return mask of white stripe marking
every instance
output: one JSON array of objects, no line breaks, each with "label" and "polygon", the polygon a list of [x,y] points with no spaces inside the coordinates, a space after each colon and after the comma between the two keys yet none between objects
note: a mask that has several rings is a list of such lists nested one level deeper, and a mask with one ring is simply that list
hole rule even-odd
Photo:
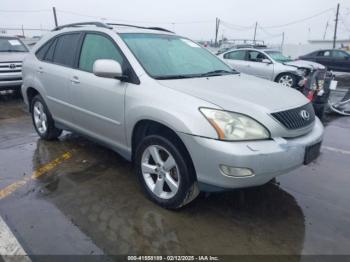
[{"label": "white stripe marking", "polygon": [[322,148],[327,150],[343,154],[350,154],[350,151],[340,149],[326,146],[323,146]]},{"label": "white stripe marking", "polygon": [[0,255],[4,261],[13,261],[13,257],[11,256],[18,255],[23,256],[20,261],[30,262],[31,261],[22,247],[5,222],[0,215]]}]

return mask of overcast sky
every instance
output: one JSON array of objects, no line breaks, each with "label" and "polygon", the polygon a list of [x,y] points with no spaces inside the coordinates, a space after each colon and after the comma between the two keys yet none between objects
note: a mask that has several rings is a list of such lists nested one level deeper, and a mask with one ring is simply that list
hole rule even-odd
[{"label": "overcast sky", "polygon": [[[338,1],[341,5],[341,20],[339,24],[339,38],[350,38],[350,0],[229,0],[215,0],[210,1],[202,0],[130,0],[126,1],[108,0],[1,0],[0,9],[0,27],[19,27],[23,24],[25,28],[52,28],[54,24],[51,8],[55,6],[58,12],[58,19],[60,24],[91,20],[98,20],[128,23],[151,26],[160,26],[174,30],[179,34],[198,40],[209,40],[214,38],[215,26],[215,18],[219,17],[222,21],[219,37],[223,35],[228,38],[253,38],[254,26],[256,20],[259,25],[256,38],[279,44],[281,40],[281,33],[285,31],[286,43],[299,43],[305,42],[309,39],[322,39],[328,21],[327,38],[332,38],[336,6]],[[303,22],[287,26],[279,26],[318,14],[320,15]]]}]

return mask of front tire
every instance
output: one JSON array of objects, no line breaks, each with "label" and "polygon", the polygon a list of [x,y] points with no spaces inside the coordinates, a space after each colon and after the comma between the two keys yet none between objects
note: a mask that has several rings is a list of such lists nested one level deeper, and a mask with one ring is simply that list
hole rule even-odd
[{"label": "front tire", "polygon": [[53,118],[52,117],[45,102],[41,96],[37,95],[32,99],[31,104],[31,111],[33,124],[37,133],[42,139],[47,140],[52,140],[56,139],[61,135],[62,131],[62,130],[55,127]]},{"label": "front tire", "polygon": [[187,204],[196,198],[199,193],[195,180],[194,171],[184,153],[179,146],[175,143],[163,137],[156,135],[152,135],[144,138],[139,145],[136,151],[136,155],[135,159],[136,163],[136,169],[138,177],[143,188],[147,195],[152,201],[165,208],[172,209],[177,209]]},{"label": "front tire", "polygon": [[289,73],[284,73],[286,74],[282,74],[277,77],[276,82],[282,84],[283,86],[292,88],[296,87],[296,81],[297,81],[295,76],[294,75]]}]

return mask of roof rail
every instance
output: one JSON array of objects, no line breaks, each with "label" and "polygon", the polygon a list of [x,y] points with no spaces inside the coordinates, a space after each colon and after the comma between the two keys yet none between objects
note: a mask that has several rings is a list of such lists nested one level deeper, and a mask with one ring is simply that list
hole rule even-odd
[{"label": "roof rail", "polygon": [[96,25],[94,26],[103,28],[112,29],[112,27],[104,23],[100,22],[82,22],[78,23],[73,23],[60,26],[58,26],[51,31],[56,31],[60,30],[64,28],[71,27],[77,27],[87,25]]},{"label": "roof rail", "polygon": [[136,28],[145,29],[161,31],[172,33],[175,33],[171,31],[170,30],[159,27],[146,27],[133,25],[127,24],[111,23],[107,23],[107,25],[116,26],[135,27],[133,28]]}]

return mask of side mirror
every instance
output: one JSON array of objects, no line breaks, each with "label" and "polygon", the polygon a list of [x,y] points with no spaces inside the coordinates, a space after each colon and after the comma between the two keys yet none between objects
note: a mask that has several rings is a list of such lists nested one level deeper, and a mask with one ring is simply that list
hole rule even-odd
[{"label": "side mirror", "polygon": [[122,80],[126,80],[126,76],[124,75],[123,74],[121,66],[117,61],[109,59],[99,59],[94,62],[93,69],[93,73],[97,76],[107,78],[114,78]]},{"label": "side mirror", "polygon": [[272,62],[268,59],[262,59],[262,63],[271,64]]}]

